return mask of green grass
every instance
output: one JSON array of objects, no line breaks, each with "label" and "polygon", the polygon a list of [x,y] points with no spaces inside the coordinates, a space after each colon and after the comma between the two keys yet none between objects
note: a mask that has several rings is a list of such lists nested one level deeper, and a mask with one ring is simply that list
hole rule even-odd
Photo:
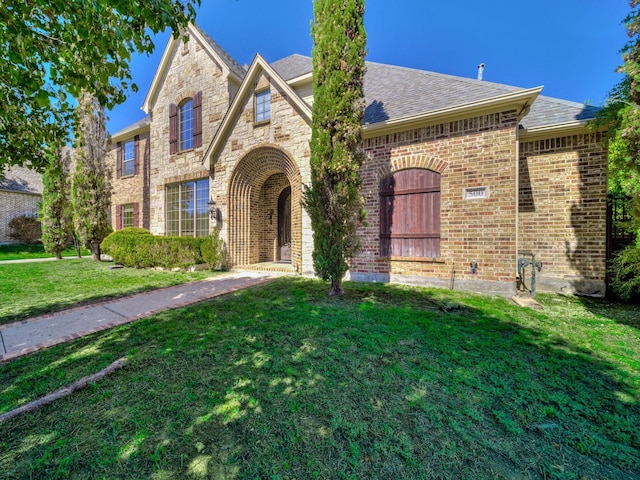
[{"label": "green grass", "polygon": [[299,278],[283,278],[268,284],[148,318],[0,365],[0,412],[4,412],[101,369],[122,355],[129,359],[127,366],[90,387],[0,426],[0,467],[4,478],[223,478],[236,479],[379,478],[384,479],[499,478],[631,479],[640,477],[640,311],[637,307],[551,295],[538,296],[546,309],[539,313],[515,306],[505,300],[434,290],[375,284],[345,284],[346,296],[329,300],[325,283]]},{"label": "green grass", "polygon": [[201,279],[214,275],[212,271],[188,272],[174,272],[144,269],[131,269],[127,268],[109,269],[113,264],[109,262],[95,262],[89,258],[83,259],[68,259],[50,262],[31,262],[15,264],[0,264],[0,324],[3,324],[71,307],[78,304],[93,302]]},{"label": "green grass", "polygon": [[[46,253],[42,244],[9,244],[7,245],[0,245],[0,261],[45,258],[55,257],[55,254]],[[77,256],[76,248],[70,247],[61,252],[63,256]],[[82,248],[81,252],[83,256],[90,255],[90,251],[85,248]]]}]

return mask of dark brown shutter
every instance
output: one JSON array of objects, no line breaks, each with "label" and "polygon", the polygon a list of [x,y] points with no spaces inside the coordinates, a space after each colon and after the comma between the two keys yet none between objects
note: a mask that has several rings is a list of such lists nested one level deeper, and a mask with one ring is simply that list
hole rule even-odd
[{"label": "dark brown shutter", "polygon": [[123,147],[122,142],[118,142],[117,145],[116,167],[116,178],[120,178],[122,174],[122,169],[123,151]]},{"label": "dark brown shutter", "polygon": [[195,94],[193,105],[194,125],[194,148],[202,147],[202,92],[200,91]]},{"label": "dark brown shutter", "polygon": [[178,112],[176,104],[170,104],[169,111],[170,133],[170,154],[173,154],[177,153],[178,135]]},{"label": "dark brown shutter", "polygon": [[380,187],[380,256],[425,257],[438,257],[440,253],[440,174],[424,169],[409,169],[397,172],[382,181]]},{"label": "dark brown shutter", "polygon": [[139,203],[137,202],[133,204],[133,226],[135,227],[139,227]]},{"label": "dark brown shutter", "polygon": [[122,227],[122,205],[116,205],[116,230],[120,230]]},{"label": "dark brown shutter", "polygon": [[134,136],[134,174],[139,174],[140,155],[139,150],[140,150],[139,146],[140,140],[139,135]]}]

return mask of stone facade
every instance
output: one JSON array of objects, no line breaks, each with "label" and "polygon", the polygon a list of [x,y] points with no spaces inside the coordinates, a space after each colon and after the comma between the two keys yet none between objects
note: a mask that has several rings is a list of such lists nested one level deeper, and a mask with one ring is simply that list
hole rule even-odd
[{"label": "stone facade", "polygon": [[[210,174],[209,170],[203,166],[203,153],[214,134],[228,108],[235,89],[224,75],[223,66],[212,57],[193,34],[185,44],[181,39],[172,54],[170,62],[152,106],[150,133],[150,139],[152,147],[152,159],[150,171],[150,229],[153,234],[165,235],[165,199],[164,190],[166,185],[191,180],[209,178]],[[186,99],[194,98],[197,92],[202,92],[202,147],[195,148],[170,154],[169,136],[170,132],[169,105],[179,105]]]},{"label": "stone facade", "polygon": [[[462,94],[473,96],[467,103],[452,97],[453,108],[432,107],[435,113],[417,117],[411,102],[392,105],[375,99],[369,110],[376,120],[363,128],[365,160],[362,169],[367,225],[358,230],[363,250],[352,260],[350,277],[355,280],[406,282],[504,294],[515,292],[519,256],[532,252],[544,265],[538,276],[540,288],[556,290],[604,291],[606,240],[606,154],[599,135],[586,133],[584,123],[573,121],[571,135],[544,128],[546,101],[529,117],[529,111],[541,90],[521,90],[463,80]],[[309,184],[311,78],[305,57],[293,56],[271,65],[258,56],[249,68],[242,70],[212,41],[193,28],[188,43],[170,41],[144,106],[150,115],[146,123],[114,135],[114,141],[124,141],[136,134],[145,153],[140,175],[114,180],[113,205],[140,202],[142,225],[159,235],[166,234],[166,186],[183,182],[208,178],[210,227],[218,227],[227,248],[229,266],[240,268],[263,262],[285,261],[299,274],[312,274],[313,231],[302,205],[303,186]],[[381,254],[381,183],[405,169],[417,172],[429,171],[438,177],[438,256],[431,258]],[[174,153],[170,150],[171,106],[201,95],[202,145]],[[270,119],[256,122],[255,94],[270,91]],[[421,73],[392,67],[387,71],[376,65],[382,82],[388,74],[414,85]],[[290,188],[290,226],[283,240],[279,200]],[[452,79],[430,76],[428,82],[443,82],[446,97]],[[578,106],[554,102],[553,109],[567,108],[571,116]],[[394,111],[401,105],[408,109],[405,117]],[[109,157],[116,167],[115,148]],[[523,128],[524,117],[534,128]],[[400,119],[388,118],[388,111]]]}]

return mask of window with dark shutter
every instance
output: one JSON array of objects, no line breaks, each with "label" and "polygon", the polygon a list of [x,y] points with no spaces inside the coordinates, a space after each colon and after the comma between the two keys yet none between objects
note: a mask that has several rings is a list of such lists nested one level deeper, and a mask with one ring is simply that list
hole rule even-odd
[{"label": "window with dark shutter", "polygon": [[134,227],[138,227],[140,226],[139,217],[139,204],[140,203],[136,202],[133,205],[133,225]]},{"label": "window with dark shutter", "polygon": [[202,93],[200,90],[195,96],[193,102],[193,120],[194,124],[193,129],[193,136],[194,148],[202,147]]},{"label": "window with dark shutter", "polygon": [[121,205],[116,205],[116,230],[120,230],[122,227],[122,210]]},{"label": "window with dark shutter", "polygon": [[134,138],[134,174],[139,174],[140,154],[140,138],[137,134]]},{"label": "window with dark shutter", "polygon": [[410,169],[397,172],[382,180],[380,188],[380,256],[389,256],[435,258],[440,256],[440,174],[426,169]]},{"label": "window with dark shutter", "polygon": [[122,175],[122,169],[123,151],[123,147],[122,142],[118,142],[117,145],[116,166],[116,178],[120,178]]},{"label": "window with dark shutter", "polygon": [[170,145],[170,154],[174,154],[177,153],[178,139],[178,110],[176,104],[170,104],[169,111],[169,117],[170,137],[169,141]]},{"label": "window with dark shutter", "polygon": [[194,148],[194,103],[193,99],[187,99],[179,106],[179,146],[180,152]]},{"label": "window with dark shutter", "polygon": [[120,205],[121,214],[120,217],[120,222],[121,228],[132,227],[136,226],[135,223],[135,204],[131,203],[129,204]]}]

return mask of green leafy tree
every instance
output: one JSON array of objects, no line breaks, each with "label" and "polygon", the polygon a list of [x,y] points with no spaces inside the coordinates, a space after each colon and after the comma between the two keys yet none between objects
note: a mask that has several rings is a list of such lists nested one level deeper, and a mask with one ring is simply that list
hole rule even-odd
[{"label": "green leafy tree", "polygon": [[314,44],[312,56],[314,101],[312,109],[312,133],[310,145],[311,186],[304,191],[304,205],[310,217],[314,233],[314,249],[312,255],[316,274],[326,281],[331,281],[330,296],[343,294],[342,281],[348,269],[348,262],[359,249],[360,243],[356,233],[358,227],[364,220],[363,200],[360,194],[361,185],[360,168],[364,158],[361,133],[364,110],[363,80],[365,71],[366,35],[364,28],[364,0],[315,0],[312,33]]},{"label": "green leafy tree", "polygon": [[609,158],[609,192],[615,195],[625,195],[631,197],[636,206],[636,214],[640,219],[640,159],[640,12],[638,8],[640,0],[630,0],[631,12],[624,20],[630,41],[622,48],[624,64],[617,70],[624,75],[623,79],[610,93],[604,106],[598,113],[592,125],[593,128],[607,127],[607,142]]},{"label": "green leafy tree", "polygon": [[106,128],[104,110],[96,98],[89,94],[82,94],[80,98],[76,113],[75,132],[76,139],[75,162],[76,163],[72,190],[75,229],[81,240],[90,249],[93,260],[100,261],[100,243],[110,232],[108,213],[111,201],[110,171],[106,163],[109,138]]},{"label": "green leafy tree", "polygon": [[154,49],[152,34],[170,28],[176,35],[195,19],[195,7],[200,5],[200,0],[90,0],[1,0],[0,8],[0,97],[2,104],[0,111],[0,167],[8,164],[29,165],[43,172],[47,162],[47,147],[54,149],[66,144],[73,119],[74,101],[85,91],[95,96],[101,105],[110,108],[124,101],[129,88],[136,90],[136,86],[131,81],[129,62],[133,51],[149,53]]},{"label": "green leafy tree", "polygon": [[62,252],[70,242],[73,229],[73,225],[71,205],[70,178],[71,152],[69,148],[65,147],[57,150],[44,172],[42,177],[43,185],[42,201],[40,205],[40,219],[42,226],[42,241],[46,252],[55,253],[57,259],[62,259]]}]

